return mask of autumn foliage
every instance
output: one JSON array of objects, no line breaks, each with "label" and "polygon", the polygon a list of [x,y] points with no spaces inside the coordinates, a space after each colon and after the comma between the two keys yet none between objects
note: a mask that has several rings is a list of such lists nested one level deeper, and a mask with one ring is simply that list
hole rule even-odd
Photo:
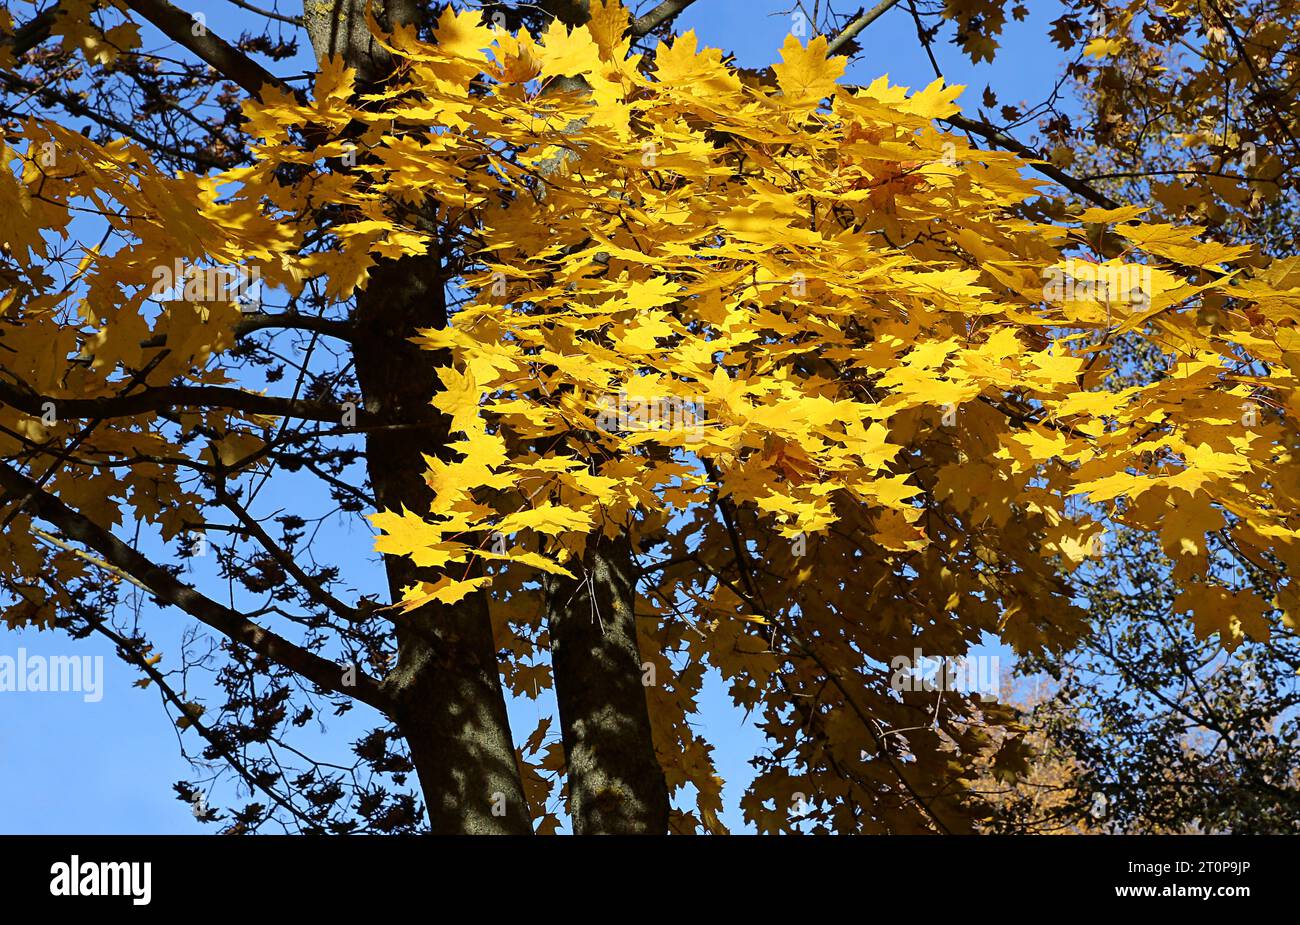
[{"label": "autumn foliage", "polygon": [[[314,420],[328,439],[350,440],[378,421],[361,395],[354,416],[322,399],[280,400],[249,387],[226,362],[248,326],[247,307],[228,295],[199,302],[156,287],[159,266],[258,274],[263,289],[341,310],[375,283],[381,263],[440,256],[452,307],[447,322],[407,332],[435,376],[446,444],[424,455],[425,496],[369,512],[378,553],[410,560],[420,575],[380,617],[399,625],[413,611],[486,599],[504,690],[532,699],[551,686],[548,581],[591,581],[589,551],[598,543],[624,543],[635,574],[635,634],[656,758],[677,803],[674,831],[722,831],[720,786],[706,729],[692,723],[706,671],[715,669],[770,742],[741,806],[759,832],[815,826],[842,832],[975,831],[993,810],[972,784],[989,762],[1018,768],[1025,749],[1014,712],[985,698],[897,690],[890,661],[915,649],[956,656],[992,633],[1025,654],[1063,651],[1088,629],[1068,575],[1105,552],[1105,535],[1118,524],[1156,536],[1183,590],[1173,606],[1229,648],[1267,633],[1272,612],[1296,628],[1295,581],[1280,577],[1274,597],[1212,579],[1210,536],[1284,576],[1300,565],[1295,436],[1300,270],[1204,237],[1196,225],[1143,221],[1144,207],[1080,208],[1043,187],[1018,154],[979,149],[936,123],[958,113],[959,87],[848,86],[825,38],[788,39],[770,73],[743,72],[687,32],[645,54],[633,51],[626,10],[596,1],[584,26],[555,21],[538,36],[489,27],[478,12],[445,10],[428,36],[371,22],[396,65],[391,80],[364,84],[341,57],[324,62],[308,95],[270,86],[242,104],[251,161],[225,170],[172,173],[131,139],[101,144],[48,120],[28,119],[4,143],[0,181],[0,450],[5,500],[0,562],[9,625],[56,625],[89,581],[154,580],[104,539],[146,525],[167,542],[204,522],[223,491],[271,474],[286,420]],[[563,782],[564,750],[545,746],[548,718],[517,755],[532,826],[556,826],[547,796]],[[1168,374],[1145,383],[1115,385],[1135,337],[1167,358]],[[289,667],[326,686],[329,660],[311,650]],[[62,546],[40,541],[53,519]]]}]

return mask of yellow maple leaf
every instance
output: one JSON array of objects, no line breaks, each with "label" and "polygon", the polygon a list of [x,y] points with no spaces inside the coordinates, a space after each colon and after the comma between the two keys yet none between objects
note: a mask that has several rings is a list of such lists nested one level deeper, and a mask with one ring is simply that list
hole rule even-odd
[{"label": "yellow maple leaf", "polygon": [[781,51],[782,63],[772,65],[779,87],[789,103],[795,107],[813,104],[833,93],[838,79],[843,73],[848,59],[838,56],[827,59],[828,42],[825,36],[817,36],[805,48],[793,34],[787,36]]},{"label": "yellow maple leaf", "polygon": [[443,576],[435,582],[424,582],[406,589],[400,603],[395,605],[401,612],[406,613],[432,602],[448,605],[455,604],[477,590],[491,584],[492,578],[487,576],[464,579],[454,579],[448,576]]},{"label": "yellow maple leaf", "polygon": [[481,394],[472,372],[468,371],[463,373],[452,367],[444,367],[437,370],[444,389],[430,402],[451,417],[450,431],[469,433],[477,428],[482,429],[477,416]]},{"label": "yellow maple leaf", "polygon": [[443,10],[434,29],[434,39],[439,50],[448,55],[478,61],[483,60],[483,51],[491,47],[498,35],[494,28],[482,25],[482,12],[475,10],[456,10],[448,4]]},{"label": "yellow maple leaf", "polygon": [[594,522],[592,516],[586,512],[551,504],[546,504],[533,508],[510,514],[502,518],[496,526],[498,532],[509,535],[522,530],[529,530],[548,535],[556,536],[567,532],[584,531],[590,528]]},{"label": "yellow maple leaf", "polygon": [[587,74],[599,69],[601,62],[600,49],[589,30],[584,28],[570,30],[558,19],[554,19],[543,36],[540,54],[542,77],[574,76]]}]

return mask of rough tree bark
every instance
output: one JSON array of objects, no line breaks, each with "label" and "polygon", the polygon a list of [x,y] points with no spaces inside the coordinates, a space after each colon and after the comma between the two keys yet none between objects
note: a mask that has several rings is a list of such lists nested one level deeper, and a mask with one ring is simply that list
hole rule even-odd
[{"label": "rough tree bark", "polygon": [[669,801],[665,777],[654,750],[635,623],[635,579],[633,549],[625,535],[612,539],[592,536],[575,580],[553,576],[546,581],[547,613],[554,677],[567,765],[570,810],[575,834],[666,834],[668,825]]},{"label": "rough tree bark", "polygon": [[[478,592],[453,605],[429,604],[396,619],[400,661],[383,686],[396,702],[394,719],[408,743],[419,777],[434,832],[525,833],[531,830],[510,731],[485,596]],[[405,429],[372,431],[367,435],[366,459],[376,499],[382,509],[427,511],[429,502],[423,455],[444,456],[447,439],[446,419],[429,404],[438,387],[438,358],[409,342],[417,329],[446,325],[440,259],[432,255],[385,262],[372,269],[370,283],[357,299],[354,357],[367,412],[383,421],[404,422]],[[420,580],[420,570],[405,556],[384,557],[393,600],[399,599],[403,587]],[[408,429],[415,422],[427,422],[428,428]]]},{"label": "rough tree bark", "polygon": [[[634,608],[636,596],[634,551],[626,536],[614,540],[595,535],[590,540],[576,581],[550,577],[544,580],[545,621],[551,641],[552,668],[565,755],[570,809],[575,834],[665,834],[668,826],[669,798],[663,771],[655,753],[636,634]],[[542,0],[543,10],[572,27],[581,27],[591,17],[588,0]],[[544,92],[588,91],[590,87],[582,77],[553,78]],[[541,166],[543,176],[560,169],[565,159],[562,154]]]},{"label": "rough tree bark", "polygon": [[[575,833],[666,833],[669,803],[663,772],[654,753],[634,621],[635,584],[633,551],[626,540],[592,539],[580,581],[549,582],[546,606]],[[485,596],[473,594],[454,606],[426,605],[398,621],[399,666],[384,683],[399,704],[395,718],[415,762],[435,832],[528,832],[530,827],[504,703]],[[368,411],[386,421],[439,421],[429,402],[438,387],[436,359],[407,340],[420,327],[443,327],[446,316],[440,261],[433,255],[379,264],[358,299],[356,318],[362,331],[354,342],[357,373]],[[421,441],[409,430],[372,432],[367,439],[367,463],[378,503],[389,510],[428,508],[422,454],[438,455],[446,441],[445,427],[432,427]],[[366,85],[382,81],[392,67],[387,53],[375,43],[364,20],[364,0],[306,0],[305,23],[319,59],[341,53]],[[415,22],[421,12],[419,0],[388,0],[378,19],[386,27]],[[419,577],[409,559],[387,556],[386,564],[392,596]],[[578,25],[587,19],[587,4],[578,0],[543,4],[567,23]]]},{"label": "rough tree bark", "polygon": [[[393,719],[406,740],[421,783],[432,830],[437,833],[520,834],[532,832],[505,706],[485,596],[474,593],[455,605],[429,604],[396,619],[399,663],[383,685],[395,702]],[[403,423],[404,429],[370,431],[366,443],[367,468],[381,509],[427,511],[429,503],[423,455],[445,455],[446,421],[429,403],[439,387],[437,358],[409,342],[418,329],[445,326],[446,310],[441,262],[437,254],[381,262],[372,269],[368,286],[358,294],[355,316],[358,332],[353,339],[354,360],[366,410],[382,423]],[[339,53],[367,85],[384,80],[390,67],[387,53],[374,43],[364,20],[363,0],[304,4],[307,28],[319,59]],[[392,598],[421,577],[414,563],[404,557],[384,557]],[[412,0],[390,0],[380,19],[389,26],[414,21],[420,9]],[[429,426],[410,430],[409,424],[423,422]]]},{"label": "rough tree bark", "polygon": [[384,80],[391,69],[391,56],[376,41],[366,22],[365,11],[368,2],[380,24],[388,28],[417,23],[420,17],[422,0],[304,0],[304,24],[318,60],[338,56],[356,70],[358,81],[371,84]]}]

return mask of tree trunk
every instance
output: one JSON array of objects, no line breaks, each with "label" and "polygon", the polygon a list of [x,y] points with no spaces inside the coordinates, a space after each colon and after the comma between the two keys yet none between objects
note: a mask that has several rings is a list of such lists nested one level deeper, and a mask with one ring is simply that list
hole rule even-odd
[{"label": "tree trunk", "polygon": [[635,626],[635,578],[631,545],[625,537],[592,536],[576,580],[551,575],[546,582],[548,619],[554,676],[567,764],[570,809],[576,834],[667,834],[669,803],[665,777],[654,750]]},{"label": "tree trunk", "polygon": [[365,8],[368,3],[374,8],[378,21],[386,28],[418,22],[422,6],[428,5],[423,0],[304,0],[304,24],[318,61],[341,56],[348,66],[356,70],[358,80],[363,84],[374,84],[383,80],[391,69],[391,56],[375,39],[365,20]]},{"label": "tree trunk", "polygon": [[[510,731],[485,595],[478,592],[453,605],[430,604],[397,618],[398,665],[383,684],[395,703],[393,718],[406,741],[422,788],[432,831],[441,834],[524,834],[532,831]],[[366,459],[372,486],[380,509],[428,511],[430,491],[424,481],[424,457],[446,454],[447,422],[429,403],[440,387],[436,369],[448,361],[409,342],[419,328],[444,327],[447,319],[439,255],[380,261],[357,298],[355,317],[359,331],[353,342],[355,366],[366,408],[383,424],[427,424],[420,429],[376,430],[366,434]],[[362,86],[380,84],[391,71],[391,58],[374,40],[364,19],[365,0],[304,3],[305,23],[318,60],[340,55],[355,70]],[[392,599],[399,600],[403,588],[427,577],[407,557],[388,556],[384,559]],[[387,27],[416,22],[422,5],[416,0],[386,0],[378,19]]]},{"label": "tree trunk", "polygon": [[[666,833],[669,802],[664,776],[654,752],[635,631],[633,554],[627,540],[592,539],[586,566],[591,583],[549,582],[548,611],[557,695],[576,833]],[[398,619],[399,665],[385,683],[399,704],[395,718],[408,743],[420,778],[434,832],[531,832],[507,718],[485,596],[473,593],[455,606],[429,605]],[[440,421],[428,402],[438,389],[437,357],[408,343],[417,328],[445,326],[446,311],[438,258],[432,256],[380,263],[356,303],[361,332],[354,345],[357,372],[368,411],[392,422]],[[367,462],[377,501],[383,509],[428,509],[422,454],[439,455],[446,441],[445,423],[428,431],[373,432],[367,438]],[[328,4],[303,4],[307,28],[319,60],[341,54],[363,84],[382,83],[392,65],[388,55],[372,39],[364,19],[364,0],[333,0]],[[420,577],[409,559],[388,556],[385,563],[393,597]],[[389,26],[416,21],[420,0],[386,0],[380,22]],[[578,25],[588,15],[585,1],[563,0],[554,12]]]},{"label": "tree trunk", "polygon": [[[569,805],[576,834],[666,834],[668,825],[669,801],[663,770],[655,755],[635,627],[635,563],[632,547],[625,537],[614,540],[592,536],[578,581],[549,576],[544,579],[546,619],[551,639],[552,668],[566,758]],[[589,0],[542,0],[542,9],[572,27],[582,26],[591,17]],[[543,93],[591,89],[583,77],[557,77],[550,81]],[[540,165],[544,177],[561,167],[562,156]],[[583,119],[563,131],[574,130]]]},{"label": "tree trunk", "polygon": [[[485,595],[476,592],[454,605],[429,604],[396,619],[400,662],[384,684],[397,703],[394,719],[406,739],[421,782],[433,831],[443,833],[531,833],[509,726]],[[432,255],[379,263],[366,289],[358,295],[356,317],[360,331],[354,342],[354,359],[367,410],[382,422],[427,423],[427,428],[371,431],[366,438],[366,459],[377,502],[381,509],[427,511],[429,503],[423,455],[446,455],[447,419],[429,404],[438,387],[437,368],[448,360],[409,342],[417,329],[446,325],[445,306],[439,259]],[[399,599],[403,588],[425,577],[407,557],[384,557],[393,600]]]}]

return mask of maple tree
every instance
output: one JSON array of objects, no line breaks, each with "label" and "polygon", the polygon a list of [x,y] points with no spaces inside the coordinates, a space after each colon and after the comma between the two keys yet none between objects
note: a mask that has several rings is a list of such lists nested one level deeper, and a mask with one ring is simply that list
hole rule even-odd
[{"label": "maple tree", "polygon": [[[229,45],[165,0],[69,1],[0,24],[4,88],[59,102],[104,126],[98,139],[26,113],[12,120],[3,151],[0,479],[7,623],[108,634],[208,749],[265,799],[235,814],[232,831],[278,822],[304,831],[405,830],[452,832],[554,831],[561,786],[576,832],[725,831],[712,745],[692,723],[706,672],[717,671],[769,741],[741,807],[758,831],[974,832],[995,809],[973,784],[986,766],[1021,768],[1027,750],[1014,709],[973,695],[897,691],[888,666],[902,652],[958,656],[991,632],[1026,656],[1062,653],[1089,629],[1070,578],[1119,526],[1158,542],[1181,591],[1170,606],[1227,648],[1295,629],[1295,375],[1297,279],[1257,247],[1110,200],[958,109],[959,86],[845,85],[843,51],[872,16],[855,17],[838,37],[789,38],[769,72],[747,72],[669,25],[687,3],[664,2],[639,18],[610,2],[426,9],[415,3],[305,5],[302,21],[320,63],[307,88],[273,76],[246,54],[280,52],[270,40]],[[219,717],[174,688],[144,633],[108,624],[124,583],[184,612],[226,641]],[[369,518],[392,600],[356,595],[343,562],[321,566],[310,553],[304,516],[264,517],[267,488],[308,472],[342,512]],[[144,85],[147,98],[205,91],[220,116],[179,137],[173,105],[154,138],[78,99],[52,61]],[[322,707],[372,709],[380,725],[356,749],[372,776],[286,771],[266,752]],[[221,532],[221,576],[240,589],[224,604],[158,558],[163,545]],[[183,46],[218,76],[160,75],[137,50],[142,22]],[[553,688],[556,711],[516,743],[505,702]],[[1237,583],[1214,567],[1225,545],[1275,580]],[[1119,383],[1136,344],[1163,357],[1161,375]],[[258,293],[283,293],[282,310],[258,308],[245,282],[254,268]],[[953,7],[959,31],[989,17]],[[984,135],[988,150],[944,128]]]}]

